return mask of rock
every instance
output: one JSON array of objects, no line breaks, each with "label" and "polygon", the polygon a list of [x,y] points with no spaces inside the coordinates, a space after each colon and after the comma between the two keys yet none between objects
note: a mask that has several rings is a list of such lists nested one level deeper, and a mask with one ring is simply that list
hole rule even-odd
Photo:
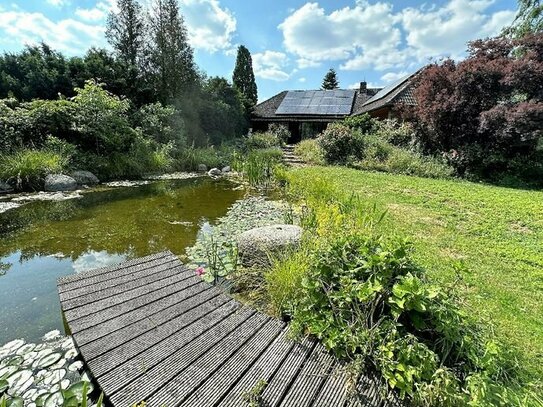
[{"label": "rock", "polygon": [[242,263],[246,267],[257,265],[266,266],[270,266],[270,255],[278,254],[286,250],[298,248],[302,234],[302,230],[299,226],[276,224],[276,225],[260,227],[242,233],[237,237],[238,253]]},{"label": "rock", "polygon": [[0,195],[3,194],[5,194],[13,192],[13,188],[8,184],[0,181]]},{"label": "rock", "polygon": [[222,171],[217,168],[211,168],[213,169],[209,170],[208,175],[212,177],[216,177],[222,175]]},{"label": "rock", "polygon": [[79,185],[95,185],[100,183],[99,179],[92,173],[88,171],[84,171],[80,170],[81,171],[74,171],[71,175],[72,179],[73,177]]},{"label": "rock", "polygon": [[198,171],[201,172],[206,172],[207,170],[207,166],[204,164],[199,164],[198,167]]},{"label": "rock", "polygon": [[77,183],[75,179],[69,176],[61,174],[50,174],[46,176],[45,183],[45,191],[51,192],[64,191],[72,191],[77,189]]},{"label": "rock", "polygon": [[231,168],[230,166],[226,166],[222,169],[222,173],[227,173],[231,172]]}]

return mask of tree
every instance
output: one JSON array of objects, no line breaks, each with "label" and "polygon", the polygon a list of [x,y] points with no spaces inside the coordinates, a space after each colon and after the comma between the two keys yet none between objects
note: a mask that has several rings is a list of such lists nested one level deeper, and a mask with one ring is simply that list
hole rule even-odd
[{"label": "tree", "polygon": [[150,73],[154,80],[156,91],[161,102],[165,104],[180,103],[182,97],[190,92],[197,86],[199,78],[194,61],[192,49],[188,43],[188,38],[182,15],[180,13],[177,0],[154,0],[149,17],[150,34],[149,65]]},{"label": "tree", "polygon": [[512,26],[507,28],[505,31],[506,34],[511,34],[516,37],[520,37],[532,33],[537,33],[543,31],[543,5],[540,0],[519,0],[519,9]]},{"label": "tree", "polygon": [[117,0],[118,14],[113,11],[108,16],[106,31],[106,37],[113,48],[119,59],[132,68],[137,67],[142,50],[144,37],[144,27],[145,27],[142,8],[137,0]]},{"label": "tree", "polygon": [[514,166],[542,168],[543,160],[538,149],[543,136],[543,33],[515,39],[503,37],[486,40],[480,40],[470,43],[468,58],[457,64],[450,60],[427,67],[418,77],[414,94],[417,104],[412,110],[414,122],[417,128],[417,141],[426,152],[445,155],[460,174],[467,173],[476,174],[485,178],[492,178],[504,171],[514,171]]},{"label": "tree", "polygon": [[248,107],[251,108],[255,106],[258,100],[257,89],[252,64],[252,58],[250,52],[245,46],[241,45],[238,50],[235,67],[233,74],[233,85],[243,96],[246,99]]},{"label": "tree", "polygon": [[326,74],[323,80],[322,87],[323,90],[332,90],[337,89],[339,88],[339,84],[335,70],[332,67]]}]

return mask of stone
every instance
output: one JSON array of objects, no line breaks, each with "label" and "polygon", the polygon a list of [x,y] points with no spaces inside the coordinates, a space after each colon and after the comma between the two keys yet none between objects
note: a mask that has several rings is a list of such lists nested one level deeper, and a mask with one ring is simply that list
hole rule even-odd
[{"label": "stone", "polygon": [[231,172],[231,168],[230,166],[226,166],[222,169],[222,173],[227,173]]},{"label": "stone", "polygon": [[48,174],[45,179],[45,191],[50,192],[68,191],[72,191],[77,189],[77,183],[75,179],[69,176],[62,174]]},{"label": "stone", "polygon": [[13,192],[13,188],[8,184],[4,182],[0,181],[0,195],[3,194],[5,194]]},{"label": "stone", "polygon": [[198,167],[198,171],[201,172],[206,172],[207,170],[207,166],[204,164],[199,164]]},{"label": "stone", "polygon": [[222,175],[222,173],[220,169],[216,168],[211,168],[213,169],[209,170],[208,175],[212,177],[216,177]]},{"label": "stone", "polygon": [[89,186],[99,184],[99,179],[92,173],[88,171],[78,170],[80,171],[74,171],[71,175],[72,179],[73,177],[79,185],[87,185]]},{"label": "stone", "polygon": [[238,252],[242,265],[246,267],[250,267],[256,265],[266,267],[271,264],[270,257],[299,247],[302,235],[302,228],[298,226],[293,225],[275,224],[277,225],[266,226],[252,229],[242,233],[236,238],[238,248]]}]

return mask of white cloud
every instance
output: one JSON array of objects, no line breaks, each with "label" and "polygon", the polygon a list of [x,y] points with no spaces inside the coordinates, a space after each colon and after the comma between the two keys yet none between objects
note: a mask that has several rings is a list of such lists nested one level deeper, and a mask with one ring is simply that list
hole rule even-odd
[{"label": "white cloud", "polygon": [[227,8],[221,8],[218,0],[181,0],[181,13],[184,15],[189,35],[189,40],[192,46],[197,49],[202,49],[212,53],[221,50],[228,50],[232,49],[232,38],[236,30],[237,22],[233,14]]},{"label": "white cloud", "polygon": [[390,72],[383,75],[380,79],[386,83],[390,83],[400,79],[410,74],[406,71],[402,71],[400,72]]},{"label": "white cloud", "polygon": [[513,20],[516,10],[489,11],[495,0],[449,0],[441,6],[434,4],[406,8],[396,11],[393,7],[393,2],[380,0],[373,4],[365,0],[357,0],[354,6],[342,8],[328,13],[315,2],[309,2],[292,12],[278,27],[283,32],[283,42],[286,50],[297,56],[298,67],[302,69],[317,66],[326,61],[341,61],[340,69],[347,70],[375,69],[381,71],[392,69],[412,70],[431,59],[436,59],[446,56],[461,58],[465,55],[466,43],[471,40],[496,35]]},{"label": "white cloud", "polygon": [[288,62],[288,58],[286,54],[281,52],[267,50],[262,53],[257,53],[252,56],[253,68],[256,76],[264,79],[268,79],[276,81],[287,81],[291,76],[291,74],[287,73],[284,69]]},{"label": "white cloud", "polygon": [[68,0],[46,0],[47,3],[53,6],[58,7],[62,7],[70,4],[70,1]]},{"label": "white cloud", "polygon": [[54,22],[40,13],[33,13],[22,11],[4,11],[0,10],[0,30],[3,34],[4,41],[20,45],[25,44],[35,44],[42,41],[61,51],[71,54],[80,54],[91,46],[105,46],[104,28],[102,25],[85,23],[72,19],[65,19]]},{"label": "white cloud", "polygon": [[304,77],[300,77],[298,81],[301,83],[304,83],[308,80]]},{"label": "white cloud", "polygon": [[106,16],[107,14],[102,10],[98,8],[88,9],[84,9],[78,8],[75,10],[75,14],[82,19],[88,21],[98,21],[103,20]]}]

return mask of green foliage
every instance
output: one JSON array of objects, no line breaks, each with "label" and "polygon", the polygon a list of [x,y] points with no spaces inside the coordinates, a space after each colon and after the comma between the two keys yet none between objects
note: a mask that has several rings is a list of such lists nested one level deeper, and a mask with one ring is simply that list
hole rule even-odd
[{"label": "green foliage", "polygon": [[361,115],[355,116],[350,116],[345,118],[342,123],[346,126],[354,130],[358,130],[363,133],[369,133],[375,130],[379,123],[379,121],[373,118],[367,113]]},{"label": "green foliage", "polygon": [[394,173],[398,174],[413,175],[430,178],[448,178],[452,177],[454,170],[442,160],[429,156],[424,156],[417,152],[404,148],[396,147],[377,135],[368,135],[363,139],[365,144],[363,158],[354,164],[356,168]]},{"label": "green foliage", "polygon": [[268,384],[268,382],[264,380],[259,380],[250,390],[242,394],[242,398],[247,405],[247,407],[258,407],[262,406],[262,394],[266,388]]},{"label": "green foliage", "polygon": [[179,148],[184,146],[186,142],[184,128],[184,122],[179,112],[173,106],[164,106],[158,102],[142,106],[134,115],[133,119],[135,126],[140,128],[143,135],[150,138],[156,142],[161,144],[172,143]]},{"label": "green foliage", "polygon": [[5,180],[17,190],[39,190],[43,188],[44,180],[46,175],[52,173],[61,173],[67,166],[70,158],[59,153],[45,149],[37,150],[24,149],[10,154],[0,154],[0,179]]},{"label": "green foliage", "polygon": [[324,165],[325,163],[323,150],[319,143],[316,139],[307,139],[302,141],[295,145],[294,151],[295,155],[299,156],[305,163],[317,165]]},{"label": "green foliage", "polygon": [[193,171],[197,170],[199,165],[203,164],[210,168],[221,168],[227,165],[230,165],[233,159],[234,149],[225,146],[223,147],[195,148],[191,147],[184,149],[175,156],[175,166],[177,170]]},{"label": "green foliage", "polygon": [[354,131],[345,125],[338,123],[333,123],[328,125],[327,129],[319,136],[318,141],[323,151],[326,162],[333,164],[340,164],[345,163],[352,157],[358,157],[362,154],[363,148],[363,141],[361,133],[357,131]]},{"label": "green foliage", "polygon": [[511,34],[517,37],[521,37],[527,35],[540,32],[543,30],[543,5],[540,0],[518,0],[519,8],[513,24],[504,30],[505,34]]},{"label": "green foliage", "polygon": [[279,148],[270,148],[264,149],[252,150],[243,155],[239,154],[235,156],[233,163],[233,168],[237,171],[241,173],[251,186],[266,189],[275,186],[275,176],[282,161],[283,154]]},{"label": "green foliage", "polygon": [[414,144],[415,136],[415,131],[410,123],[406,122],[402,122],[395,120],[386,119],[375,122],[373,127],[369,133],[374,135],[378,138],[387,142],[395,146],[407,148],[412,146]]},{"label": "green foliage", "polygon": [[241,44],[238,49],[235,66],[233,74],[233,86],[243,95],[246,105],[248,111],[256,105],[258,99],[257,90],[252,64],[252,58],[248,49]]},{"label": "green foliage", "polygon": [[273,134],[280,140],[281,144],[286,144],[291,136],[291,134],[287,126],[283,124],[277,123],[271,123],[269,126],[269,132]]},{"label": "green foliage", "polygon": [[276,147],[281,147],[281,140],[277,136],[277,135],[269,131],[262,133],[259,132],[251,134],[244,139],[244,145],[247,150],[264,149]]},{"label": "green foliage", "polygon": [[337,74],[333,68],[330,68],[323,79],[322,88],[324,90],[331,90],[338,89],[339,87],[339,82],[337,78]]}]

